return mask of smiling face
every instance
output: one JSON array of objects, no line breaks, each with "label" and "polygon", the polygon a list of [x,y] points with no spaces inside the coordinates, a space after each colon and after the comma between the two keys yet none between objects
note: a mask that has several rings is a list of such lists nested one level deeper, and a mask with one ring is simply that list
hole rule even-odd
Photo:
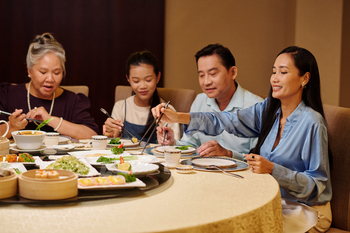
[{"label": "smiling face", "polygon": [[50,52],[45,55],[40,59],[33,65],[32,69],[27,68],[29,74],[32,82],[30,91],[32,95],[39,98],[46,99],[51,99],[53,94],[59,86],[62,80],[63,76],[63,72],[61,60],[54,53]]},{"label": "smiling face", "polygon": [[302,98],[303,87],[307,84],[310,75],[308,72],[301,76],[299,74],[299,70],[295,65],[293,60],[290,54],[284,53],[278,56],[275,61],[273,68],[273,70],[270,81],[272,88],[272,97],[282,100],[291,100],[295,101],[300,102]]},{"label": "smiling face", "polygon": [[135,104],[142,107],[149,106],[149,102],[152,97],[154,92],[156,88],[156,86],[160,79],[160,71],[158,75],[154,74],[154,69],[152,65],[141,63],[142,64],[136,66],[132,65],[130,65],[128,81],[130,84],[132,88],[135,93]]},{"label": "smiling face", "polygon": [[218,55],[214,54],[214,55],[205,56],[198,59],[198,67],[199,83],[201,87],[203,92],[210,98],[215,98],[219,102],[223,99],[231,98],[234,93],[235,89],[235,85],[234,80],[237,75],[237,68],[233,65],[228,71],[222,64],[221,60]]}]

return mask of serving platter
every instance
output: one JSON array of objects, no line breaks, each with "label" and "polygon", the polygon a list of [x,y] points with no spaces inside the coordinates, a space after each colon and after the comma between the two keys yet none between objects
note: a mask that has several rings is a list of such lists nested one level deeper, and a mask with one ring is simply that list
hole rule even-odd
[{"label": "serving platter", "polygon": [[[132,168],[132,173],[130,174],[134,174],[136,176],[142,176],[153,173],[157,171],[159,167],[157,164],[146,163],[131,161],[129,161],[129,165],[130,164]],[[121,170],[118,169],[116,165],[120,162],[116,162],[118,163],[111,164],[107,164],[105,165],[108,170],[117,173],[129,173],[129,171]]]},{"label": "serving platter", "polygon": [[[146,187],[146,184],[140,180],[141,179],[136,178],[136,181],[128,183],[115,185],[103,185],[87,186],[83,186],[78,183],[78,189],[85,190],[108,190],[121,189],[125,189],[139,187]],[[80,180],[79,178],[78,181]]]},{"label": "serving platter", "polygon": [[[152,155],[132,155],[128,153],[123,154],[121,155],[107,155],[103,157],[110,158],[120,158],[120,156],[123,156],[124,160],[127,161],[132,161],[146,163],[158,163],[162,161],[162,160]],[[96,161],[100,158],[98,157],[85,157],[86,161],[92,165],[104,165],[107,164],[102,162],[98,162]],[[134,158],[136,157],[138,159],[129,160],[124,158],[128,158],[129,157]],[[110,163],[114,163],[119,160],[114,160],[116,161]]]},{"label": "serving platter", "polygon": [[[32,156],[35,161],[33,162],[10,162],[11,166],[12,164],[16,164],[31,165],[39,165],[42,161],[42,159],[38,156]],[[5,157],[4,156],[3,161],[0,161],[1,162],[5,161]],[[17,158],[18,160],[18,155]]]},{"label": "serving platter", "polygon": [[[193,167],[196,170],[204,171],[217,172],[220,170],[214,170],[206,169],[206,166],[212,165],[216,165],[221,167],[224,170],[229,172],[232,171],[238,171],[247,169],[249,166],[248,164],[242,161],[226,157],[202,157],[198,158],[194,158],[181,161],[181,164],[185,165],[189,165]],[[232,166],[235,162],[236,166]]]}]

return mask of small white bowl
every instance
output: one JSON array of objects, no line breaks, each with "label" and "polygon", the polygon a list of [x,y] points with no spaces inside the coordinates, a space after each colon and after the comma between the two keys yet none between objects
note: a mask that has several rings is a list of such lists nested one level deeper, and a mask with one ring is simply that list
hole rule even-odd
[{"label": "small white bowl", "polygon": [[[24,150],[33,150],[38,149],[42,146],[46,133],[47,132],[35,130],[19,130],[21,131],[16,131],[12,132],[12,136],[14,139],[18,148]],[[20,132],[29,132],[32,134],[25,135],[21,135],[17,134]]]},{"label": "small white bowl", "polygon": [[194,172],[193,171],[193,167],[189,165],[179,165],[175,167],[175,170],[179,173],[185,174],[190,173]]}]

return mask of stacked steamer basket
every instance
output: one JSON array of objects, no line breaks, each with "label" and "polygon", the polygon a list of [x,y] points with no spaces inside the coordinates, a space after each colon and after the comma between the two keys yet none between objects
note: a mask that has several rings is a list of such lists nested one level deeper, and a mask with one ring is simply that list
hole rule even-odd
[{"label": "stacked steamer basket", "polygon": [[35,174],[38,169],[28,171],[20,175],[18,179],[19,185],[19,195],[25,198],[37,200],[55,200],[66,199],[74,197],[78,195],[77,180],[78,176],[74,173],[70,171],[60,170],[47,169],[44,171],[57,171],[59,174],[59,178],[51,179],[53,178],[40,179],[42,178],[35,178]]},{"label": "stacked steamer basket", "polygon": [[7,198],[11,197],[17,194],[17,174],[13,173],[9,176],[4,177],[0,177],[0,199]]}]

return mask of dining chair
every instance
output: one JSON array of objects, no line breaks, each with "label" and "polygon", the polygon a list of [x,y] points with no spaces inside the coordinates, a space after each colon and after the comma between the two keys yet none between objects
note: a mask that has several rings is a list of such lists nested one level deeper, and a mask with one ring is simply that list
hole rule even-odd
[{"label": "dining chair", "polygon": [[350,146],[349,142],[350,136],[350,108],[346,108],[328,105],[324,105],[324,111],[327,124],[329,148],[331,153],[333,162],[331,170],[331,174],[332,190],[333,194],[331,202],[332,218],[333,218],[331,228],[326,232],[333,233],[339,233],[350,232]]},{"label": "dining chair", "polygon": [[89,87],[85,85],[62,85],[64,86],[59,86],[62,88],[73,92],[77,94],[78,93],[82,93],[88,97],[89,93]]}]

